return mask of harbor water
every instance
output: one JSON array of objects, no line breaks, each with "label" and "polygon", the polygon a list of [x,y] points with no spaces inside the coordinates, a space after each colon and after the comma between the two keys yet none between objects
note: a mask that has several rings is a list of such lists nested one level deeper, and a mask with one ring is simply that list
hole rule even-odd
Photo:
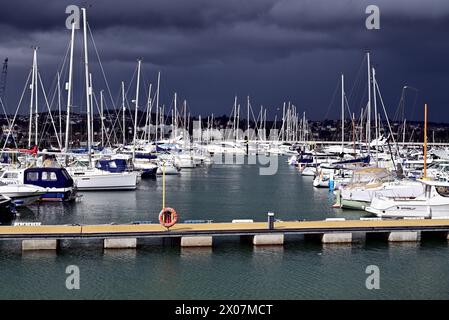
[{"label": "harbor water", "polygon": [[[431,240],[415,243],[390,244],[385,241],[360,242],[349,245],[326,245],[288,237],[284,246],[274,247],[256,247],[233,238],[218,238],[213,248],[193,249],[181,248],[170,243],[150,243],[136,250],[103,250],[101,243],[94,240],[87,242],[63,242],[59,252],[21,252],[18,243],[0,243],[0,299],[449,299],[449,244],[445,241]],[[219,222],[235,219],[252,219],[266,222],[268,212],[273,212],[278,220],[318,220],[334,217],[357,219],[365,212],[332,209],[333,195],[326,189],[312,188],[312,177],[301,177],[295,168],[287,165],[285,157],[280,157],[277,174],[261,176],[257,165],[217,165],[189,170],[184,168],[179,176],[166,176],[167,192],[166,204],[176,209],[181,220],[203,219]],[[117,192],[83,192],[80,202],[63,204],[57,203],[34,205],[20,211],[16,220],[24,222],[36,221],[45,224],[75,224],[128,223],[138,221],[150,221],[156,224],[162,201],[162,178],[142,180],[136,191]],[[66,286],[66,267],[76,265],[80,271],[80,289],[68,290]],[[366,272],[368,266],[377,266],[379,271],[379,289],[367,289],[366,282],[370,274]]]}]

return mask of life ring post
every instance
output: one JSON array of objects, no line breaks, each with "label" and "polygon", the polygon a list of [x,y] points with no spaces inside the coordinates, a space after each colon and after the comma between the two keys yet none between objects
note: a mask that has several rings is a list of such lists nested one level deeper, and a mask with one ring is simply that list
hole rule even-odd
[{"label": "life ring post", "polygon": [[162,164],[162,180],[163,178],[162,185],[162,208],[159,214],[159,221],[162,226],[167,228],[167,232],[173,225],[175,225],[178,219],[178,216],[176,212],[173,208],[165,206],[166,200],[166,185],[165,164],[165,160]]},{"label": "life ring post", "polygon": [[165,197],[166,189],[165,172],[165,162],[163,162],[162,167],[162,185],[162,208],[165,208]]}]

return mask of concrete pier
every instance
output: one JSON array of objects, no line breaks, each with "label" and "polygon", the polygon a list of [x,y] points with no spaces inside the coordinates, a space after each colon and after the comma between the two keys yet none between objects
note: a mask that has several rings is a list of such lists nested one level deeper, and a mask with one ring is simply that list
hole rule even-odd
[{"label": "concrete pier", "polygon": [[420,240],[420,233],[416,231],[399,231],[397,232],[390,232],[388,236],[388,241],[391,242],[415,242]]},{"label": "concrete pier", "polygon": [[135,238],[107,238],[105,239],[104,240],[104,249],[133,249],[137,247],[137,239]]},{"label": "concrete pier", "polygon": [[34,250],[56,250],[58,245],[58,240],[54,239],[35,239],[31,240],[23,240],[22,243],[22,249],[23,251]]},{"label": "concrete pier", "polygon": [[329,244],[333,243],[337,244],[342,243],[352,243],[353,240],[352,233],[326,233],[322,235],[321,242],[325,244]]},{"label": "concrete pier", "polygon": [[284,243],[284,234],[280,233],[281,234],[263,234],[255,235],[253,238],[253,245],[257,246],[270,245],[283,245]]},{"label": "concrete pier", "polygon": [[181,237],[181,247],[211,247],[213,242],[213,240],[212,236],[184,236],[186,237]]}]

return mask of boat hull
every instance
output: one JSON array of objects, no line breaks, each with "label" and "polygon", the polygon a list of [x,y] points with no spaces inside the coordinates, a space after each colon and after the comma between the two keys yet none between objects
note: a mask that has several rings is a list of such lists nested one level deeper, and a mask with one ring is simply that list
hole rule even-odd
[{"label": "boat hull", "polygon": [[372,213],[381,218],[421,218],[444,217],[449,216],[449,204],[434,204],[430,206],[426,200],[402,201],[401,202],[384,200],[381,204],[375,198],[370,206],[364,209],[368,212]]},{"label": "boat hull", "polygon": [[370,205],[370,202],[364,201],[351,200],[345,199],[341,199],[341,208],[345,209],[358,210],[364,210],[365,208],[366,207]]},{"label": "boat hull", "polygon": [[57,188],[59,189],[51,189],[40,198],[39,201],[44,202],[68,202],[76,200],[77,190],[76,188],[65,188],[61,189]]},{"label": "boat hull", "polygon": [[137,179],[138,175],[134,172],[131,172],[127,174],[109,174],[87,175],[78,176],[72,175],[72,177],[79,191],[90,191],[113,190],[135,190],[137,187]]}]

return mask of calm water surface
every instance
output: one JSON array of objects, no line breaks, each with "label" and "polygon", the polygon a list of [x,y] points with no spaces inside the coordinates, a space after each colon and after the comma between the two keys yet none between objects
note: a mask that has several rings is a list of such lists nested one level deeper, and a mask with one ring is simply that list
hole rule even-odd
[{"label": "calm water surface", "polygon": [[[287,236],[285,246],[258,248],[234,238],[218,239],[214,247],[205,249],[182,249],[169,243],[148,243],[137,250],[103,250],[100,242],[63,242],[60,252],[20,252],[20,243],[0,243],[0,299],[226,299],[418,299],[449,299],[449,247],[446,241],[429,240],[421,243],[393,244],[374,242],[327,246]],[[257,165],[226,165],[182,171],[181,176],[167,176],[167,205],[174,207],[182,219],[211,219],[217,222],[243,218],[265,221],[267,211],[273,211],[280,220],[319,219],[334,217],[359,218],[364,212],[332,210],[333,197],[326,189],[313,189],[311,177],[302,177],[281,158],[278,173],[272,176],[260,176]],[[153,180],[143,180],[137,191],[83,193],[82,201],[71,204],[47,204],[22,210],[17,219],[21,221],[40,221],[46,224],[95,223],[127,223],[133,221],[156,221],[161,205],[162,179]],[[65,286],[66,276],[65,270],[68,265],[78,265],[81,275],[80,290],[67,290]],[[364,271],[369,264],[380,268],[380,290],[369,290],[364,286],[367,275]]]}]

